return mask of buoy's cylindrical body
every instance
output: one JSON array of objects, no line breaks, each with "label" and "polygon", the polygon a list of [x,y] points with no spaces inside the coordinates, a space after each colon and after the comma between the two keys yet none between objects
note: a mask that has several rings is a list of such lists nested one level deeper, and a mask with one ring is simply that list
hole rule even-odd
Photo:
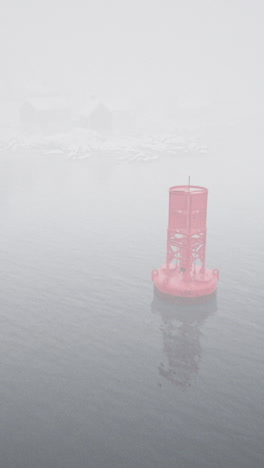
[{"label": "buoy's cylindrical body", "polygon": [[176,186],[169,189],[169,216],[167,238],[167,253],[166,264],[159,269],[152,272],[152,279],[156,287],[163,293],[177,296],[196,297],[211,294],[216,288],[219,275],[218,270],[209,270],[205,268],[206,245],[206,231],[207,199],[208,191],[205,187],[191,186]]}]

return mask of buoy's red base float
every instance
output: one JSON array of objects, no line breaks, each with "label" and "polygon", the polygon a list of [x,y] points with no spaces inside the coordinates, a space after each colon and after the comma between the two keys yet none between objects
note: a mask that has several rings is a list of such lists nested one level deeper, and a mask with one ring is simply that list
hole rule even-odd
[{"label": "buoy's red base float", "polygon": [[201,273],[201,267],[194,267],[191,272],[191,278],[188,282],[184,279],[183,272],[175,265],[169,265],[169,269],[165,264],[160,269],[152,271],[152,280],[156,288],[162,293],[174,296],[195,298],[196,297],[211,295],[216,289],[219,276],[219,271],[215,269],[213,270],[205,269],[205,271]]}]

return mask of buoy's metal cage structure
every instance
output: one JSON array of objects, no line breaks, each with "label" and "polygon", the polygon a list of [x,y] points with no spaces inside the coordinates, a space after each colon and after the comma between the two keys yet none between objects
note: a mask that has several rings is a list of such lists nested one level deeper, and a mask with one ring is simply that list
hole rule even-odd
[{"label": "buoy's metal cage structure", "polygon": [[207,199],[208,191],[206,188],[197,186],[176,186],[169,189],[169,219],[167,235],[167,266],[173,262],[181,268],[184,273],[183,277],[187,280],[190,279],[193,265],[196,265],[200,260],[201,264],[201,271],[205,272],[206,238]]},{"label": "buoy's metal cage structure", "polygon": [[206,227],[207,215],[207,205],[208,189],[200,186],[182,185],[169,188],[169,215],[167,235],[167,247],[166,264],[159,269],[152,272],[152,279],[156,287],[162,292],[173,295],[195,297],[209,294],[215,290],[219,274],[218,270],[208,270],[205,265],[206,253],[206,239],[207,231]]}]

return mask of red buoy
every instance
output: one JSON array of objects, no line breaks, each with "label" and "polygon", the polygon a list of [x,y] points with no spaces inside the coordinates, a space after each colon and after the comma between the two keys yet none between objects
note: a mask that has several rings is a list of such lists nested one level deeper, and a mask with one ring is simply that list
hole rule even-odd
[{"label": "red buoy", "polygon": [[174,296],[185,297],[196,297],[210,295],[216,290],[219,274],[218,269],[210,270],[205,267],[206,245],[206,231],[207,201],[208,189],[198,186],[183,185],[169,188],[169,217],[167,239],[167,255],[166,264],[152,271],[152,280],[156,288],[163,293]]}]

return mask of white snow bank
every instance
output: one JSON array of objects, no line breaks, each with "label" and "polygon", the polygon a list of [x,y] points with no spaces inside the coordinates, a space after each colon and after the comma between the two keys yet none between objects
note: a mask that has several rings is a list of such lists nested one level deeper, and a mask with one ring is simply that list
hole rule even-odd
[{"label": "white snow bank", "polygon": [[61,154],[68,158],[86,158],[97,157],[102,154],[113,157],[118,160],[144,160],[146,161],[166,156],[174,156],[184,153],[195,153],[199,154],[208,152],[207,146],[199,142],[199,138],[194,137],[188,138],[173,134],[169,134],[160,136],[147,135],[143,137],[111,137],[105,138],[94,132],[84,129],[76,128],[66,133],[61,133],[54,135],[38,135],[18,133],[11,135],[5,135],[0,138],[0,151],[5,152],[24,151],[50,155],[55,154]]}]

